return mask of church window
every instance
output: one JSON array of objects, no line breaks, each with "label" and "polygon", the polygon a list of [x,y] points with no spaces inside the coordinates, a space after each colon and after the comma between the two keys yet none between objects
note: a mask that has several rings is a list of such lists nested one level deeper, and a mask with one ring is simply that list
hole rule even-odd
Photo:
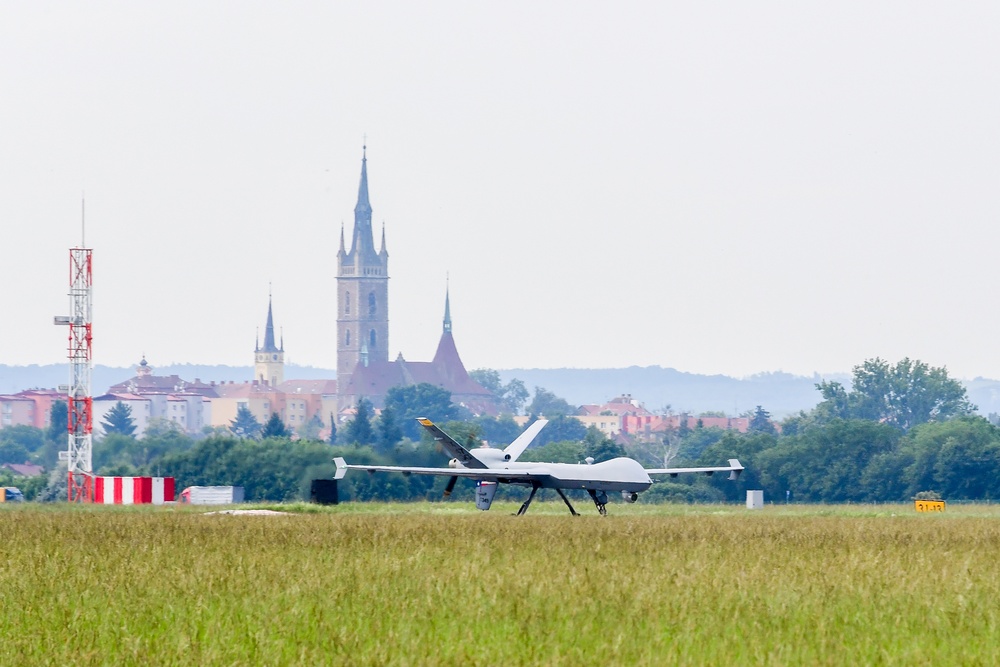
[{"label": "church window", "polygon": [[350,314],[350,292],[345,292],[345,302],[344,313],[346,314]]},{"label": "church window", "polygon": [[350,332],[349,329],[346,333],[345,338],[345,346],[350,346],[350,342],[351,336],[350,337]]},{"label": "church window", "polygon": [[376,330],[372,329],[369,336],[369,347],[373,349],[376,347]]},{"label": "church window", "polygon": [[368,299],[368,313],[369,317],[375,317],[377,310],[377,302],[376,297],[374,292],[370,292]]}]

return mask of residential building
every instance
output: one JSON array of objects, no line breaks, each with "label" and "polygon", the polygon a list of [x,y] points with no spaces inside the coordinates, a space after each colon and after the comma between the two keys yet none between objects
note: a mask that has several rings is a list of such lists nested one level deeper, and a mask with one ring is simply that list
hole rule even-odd
[{"label": "residential building", "polygon": [[133,421],[136,426],[135,437],[142,437],[152,420],[163,419],[174,424],[182,431],[192,435],[201,433],[204,427],[211,423],[210,412],[211,401],[217,396],[215,383],[207,384],[196,378],[193,382],[185,381],[176,375],[156,376],[144,356],[138,365],[134,377],[110,387],[107,393],[94,398],[94,434],[100,436],[105,434],[102,423],[108,412],[119,401],[131,408]]}]

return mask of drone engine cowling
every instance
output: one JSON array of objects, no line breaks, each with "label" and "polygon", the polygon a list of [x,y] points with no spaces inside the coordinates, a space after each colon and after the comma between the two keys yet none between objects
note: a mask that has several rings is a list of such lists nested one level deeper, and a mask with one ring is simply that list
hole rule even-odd
[{"label": "drone engine cowling", "polygon": [[638,498],[638,493],[634,492],[626,491],[622,491],[622,496],[625,502],[629,503],[633,503],[637,502]]}]

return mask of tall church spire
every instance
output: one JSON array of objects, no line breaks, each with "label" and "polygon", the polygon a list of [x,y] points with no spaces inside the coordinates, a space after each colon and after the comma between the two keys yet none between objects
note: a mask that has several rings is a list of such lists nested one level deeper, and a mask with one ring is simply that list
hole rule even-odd
[{"label": "tall church spire", "polygon": [[362,217],[366,218],[370,225],[372,208],[369,201],[366,159],[366,146],[363,146],[363,154],[361,178],[359,187],[358,200],[355,209],[356,222]]},{"label": "tall church spire", "polygon": [[272,303],[271,295],[269,293],[269,303],[265,331],[264,344],[262,352],[275,352],[279,351],[275,344],[274,326],[273,322]]},{"label": "tall church spire", "polygon": [[[361,393],[368,393],[369,387],[362,388],[363,378],[355,375],[355,370],[388,362],[389,333],[388,320],[388,259],[384,223],[382,228],[381,248],[375,246],[367,168],[367,146],[364,142],[360,180],[350,250],[339,252],[337,258],[337,363],[338,409],[354,406]],[[354,384],[356,376],[359,384]]]},{"label": "tall church spire", "polygon": [[446,294],[445,311],[443,323],[443,334],[450,334],[452,331],[452,324],[450,312],[450,290],[448,284],[448,280],[446,277]]},{"label": "tall church spire", "polygon": [[358,259],[365,263],[377,263],[379,260],[374,247],[372,224],[372,210],[369,198],[367,168],[366,147],[364,145],[361,175],[357,203],[355,207],[355,219],[351,249],[346,261],[352,262]]}]

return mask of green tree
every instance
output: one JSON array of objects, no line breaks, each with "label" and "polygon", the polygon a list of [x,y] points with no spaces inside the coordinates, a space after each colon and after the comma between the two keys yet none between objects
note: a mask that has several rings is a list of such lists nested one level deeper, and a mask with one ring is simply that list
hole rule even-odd
[{"label": "green tree", "polygon": [[328,441],[330,445],[335,445],[337,442],[337,423],[336,416],[332,411],[330,414],[330,432],[329,436]]},{"label": "green tree", "polygon": [[901,441],[897,450],[870,465],[865,477],[884,482],[890,493],[886,499],[907,500],[924,491],[938,491],[944,498],[977,500],[986,499],[1000,499],[1000,430],[981,417],[960,417],[944,422],[929,422],[913,428]]},{"label": "green tree", "polygon": [[[716,474],[707,478],[699,475],[694,479],[687,478],[690,482],[709,485],[720,491],[727,500],[736,501],[745,499],[745,489],[765,489],[765,497],[775,497],[778,488],[783,495],[785,487],[772,487],[762,486],[762,475],[773,468],[766,468],[761,461],[762,456],[774,449],[778,441],[775,436],[768,434],[741,434],[735,431],[729,430],[723,432],[722,436],[704,449],[700,457],[692,463],[701,466],[718,466],[724,464],[731,458],[737,458],[746,468],[736,482],[729,480],[727,475]],[[700,429],[704,432],[709,432],[715,429]],[[693,433],[693,438],[703,434]]]},{"label": "green tree", "polygon": [[515,440],[523,430],[509,414],[498,417],[482,416],[473,419],[481,436],[493,446],[506,446]]},{"label": "green tree", "polygon": [[105,434],[118,434],[127,436],[131,436],[136,432],[136,427],[133,419],[131,406],[125,404],[119,400],[106,414],[104,419],[101,423],[104,430]]},{"label": "green tree", "polygon": [[815,409],[821,418],[862,419],[891,424],[904,431],[929,421],[942,421],[972,414],[976,407],[971,404],[961,383],[949,377],[945,368],[929,367],[926,363],[905,358],[893,366],[878,357],[867,361],[853,369],[852,389],[848,392],[840,383],[824,381],[816,385],[825,400]]},{"label": "green tree", "polygon": [[391,451],[403,437],[403,432],[396,418],[394,409],[390,406],[386,406],[381,412],[377,420],[376,427],[377,434],[376,439],[377,448],[382,451],[387,452]]},{"label": "green tree", "polygon": [[304,424],[297,429],[297,433],[301,438],[309,440],[318,440],[323,424],[317,412]]},{"label": "green tree", "polygon": [[107,474],[110,467],[125,464],[134,465],[148,462],[147,452],[143,452],[143,446],[134,436],[117,433],[111,433],[103,438],[93,449],[93,468],[100,474]]},{"label": "green tree", "polygon": [[[309,480],[321,469],[332,475],[330,468],[331,448],[325,443],[301,440],[293,441],[283,438],[239,439],[229,436],[212,436],[197,443],[188,451],[172,453],[153,463],[151,467],[158,466],[163,475],[175,477],[178,488],[195,485],[210,485],[221,484],[243,486],[247,501],[283,501],[303,499],[308,492]],[[347,460],[365,462],[363,458],[351,452]],[[345,491],[353,486],[349,479],[344,481]]]},{"label": "green tree", "polygon": [[277,412],[272,412],[271,416],[261,429],[261,438],[285,438],[290,436],[290,432],[280,417]]},{"label": "green tree", "polygon": [[553,418],[559,416],[572,415],[576,413],[577,408],[571,405],[564,399],[557,396],[552,392],[540,387],[535,386],[535,394],[531,402],[526,409],[529,414],[536,415],[543,415],[547,418]]},{"label": "green tree", "polygon": [[[583,441],[587,433],[587,428],[577,419],[571,416],[558,415],[549,419],[549,423],[542,429],[533,442],[533,446],[541,446],[552,442],[563,441]],[[536,419],[529,419],[527,425],[533,423]]]},{"label": "green tree", "polygon": [[0,429],[0,463],[13,463],[22,464],[32,459],[38,459],[48,443],[43,431],[32,426],[24,425],[15,425]]},{"label": "green tree", "polygon": [[789,489],[798,500],[814,502],[856,502],[870,500],[888,500],[880,489],[864,488],[861,481],[872,459],[878,455],[891,452],[896,448],[901,434],[898,429],[888,424],[859,419],[849,420],[836,419],[821,426],[810,428],[799,434],[778,439],[766,434],[747,435],[745,439],[768,437],[771,445],[756,453],[751,464],[739,457],[750,473],[759,475],[761,486],[748,488],[764,488],[766,496],[783,498]]},{"label": "green tree", "polygon": [[678,436],[682,439],[685,439],[692,431],[688,423],[690,416],[687,412],[682,412],[679,416]]},{"label": "green tree", "polygon": [[257,438],[261,430],[261,425],[246,405],[240,405],[237,412],[235,419],[230,422],[230,431],[239,438],[248,438],[252,439]]},{"label": "green tree", "polygon": [[607,437],[598,429],[594,426],[590,426],[586,431],[583,439],[585,455],[594,459],[594,462],[600,462],[609,460],[627,455],[623,447],[611,439]]},{"label": "green tree", "polygon": [[533,462],[583,463],[586,456],[584,442],[580,441],[561,441],[553,442],[526,450],[519,459],[520,461]]},{"label": "green tree", "polygon": [[61,447],[67,445],[68,433],[68,405],[66,400],[59,399],[53,402],[50,409],[50,421],[48,429],[48,437],[54,442],[58,443]]},{"label": "green tree", "polygon": [[425,417],[439,424],[458,419],[461,415],[457,407],[451,402],[451,393],[446,390],[428,383],[420,383],[413,385],[392,387],[386,393],[384,406],[393,410],[405,436],[413,440],[420,439],[422,429],[415,420],[419,417]]},{"label": "green tree", "polygon": [[5,463],[11,463],[22,464],[28,461],[29,457],[29,453],[26,447],[22,443],[9,439],[5,438],[0,440],[0,464]]},{"label": "green tree", "polygon": [[492,369],[476,369],[469,373],[470,377],[493,394],[502,410],[514,415],[518,414],[530,395],[522,381],[515,378],[506,384],[502,383],[499,372]]},{"label": "green tree", "polygon": [[361,398],[356,405],[356,414],[347,424],[343,432],[344,439],[348,444],[369,445],[375,443],[375,434],[371,422],[371,418],[373,414],[373,410],[371,402],[364,398]]},{"label": "green tree", "polygon": [[772,422],[770,413],[762,408],[763,407],[757,404],[749,423],[749,431],[755,433],[762,433],[775,434],[776,430]]},{"label": "green tree", "polygon": [[680,439],[677,455],[679,461],[691,462],[698,459],[707,448],[717,442],[724,436],[727,431],[718,427],[710,427],[699,429],[689,429],[686,435]]}]

